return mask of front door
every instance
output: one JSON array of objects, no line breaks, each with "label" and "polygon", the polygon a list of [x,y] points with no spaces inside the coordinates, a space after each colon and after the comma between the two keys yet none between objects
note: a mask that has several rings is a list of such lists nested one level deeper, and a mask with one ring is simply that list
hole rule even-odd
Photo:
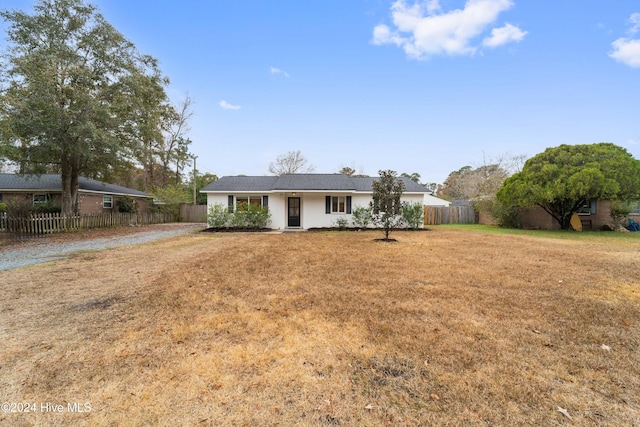
[{"label": "front door", "polygon": [[300,219],[300,197],[288,197],[288,227],[300,227],[301,224]]}]

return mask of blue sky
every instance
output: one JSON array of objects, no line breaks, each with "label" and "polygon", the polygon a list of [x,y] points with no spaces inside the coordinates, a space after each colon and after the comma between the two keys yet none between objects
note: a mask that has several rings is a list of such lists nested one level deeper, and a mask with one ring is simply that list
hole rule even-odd
[{"label": "blue sky", "polygon": [[[143,52],[159,59],[162,70],[171,80],[169,94],[177,103],[188,93],[195,101],[190,135],[199,170],[223,175],[267,175],[269,162],[289,151],[300,150],[318,172],[336,172],[344,165],[373,176],[380,168],[421,174],[423,182],[443,182],[449,173],[466,165],[476,166],[505,154],[532,156],[551,146],[609,141],[624,147],[635,157],[640,159],[640,1],[632,0],[466,0],[395,1],[391,0],[224,0],[208,1],[94,0],[103,16]],[[3,0],[1,8],[31,10],[32,0]]]}]

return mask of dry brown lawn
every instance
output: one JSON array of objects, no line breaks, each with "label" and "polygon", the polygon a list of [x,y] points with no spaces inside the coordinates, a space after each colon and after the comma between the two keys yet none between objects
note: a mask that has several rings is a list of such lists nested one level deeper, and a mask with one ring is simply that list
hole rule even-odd
[{"label": "dry brown lawn", "polygon": [[[484,234],[436,227],[432,231],[394,233],[397,243],[374,242],[380,233],[211,234],[188,235],[138,246],[79,254],[73,258],[0,273],[0,402],[37,404],[35,413],[0,412],[0,425],[173,426],[316,426],[523,425],[640,426],[640,239],[584,241]],[[63,413],[44,412],[47,403],[63,406]]]}]

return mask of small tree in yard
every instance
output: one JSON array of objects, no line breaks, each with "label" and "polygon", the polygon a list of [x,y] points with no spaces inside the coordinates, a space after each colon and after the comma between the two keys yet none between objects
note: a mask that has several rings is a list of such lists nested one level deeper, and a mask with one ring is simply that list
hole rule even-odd
[{"label": "small tree in yard", "polygon": [[398,178],[395,171],[388,170],[384,171],[380,170],[379,173],[380,178],[373,181],[373,200],[370,204],[373,212],[372,217],[373,224],[382,229],[385,236],[384,241],[390,241],[389,235],[393,229],[398,227],[402,224],[403,220],[401,213],[402,207],[401,197],[404,190],[404,184],[402,180]]}]

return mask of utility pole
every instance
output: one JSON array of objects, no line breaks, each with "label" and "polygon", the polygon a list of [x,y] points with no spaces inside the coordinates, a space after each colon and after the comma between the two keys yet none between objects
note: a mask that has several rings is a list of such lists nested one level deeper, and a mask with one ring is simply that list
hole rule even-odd
[{"label": "utility pole", "polygon": [[193,155],[193,205],[196,205],[197,203],[196,199],[197,195],[197,188],[196,177],[197,179],[196,172],[196,162],[197,156]]}]

